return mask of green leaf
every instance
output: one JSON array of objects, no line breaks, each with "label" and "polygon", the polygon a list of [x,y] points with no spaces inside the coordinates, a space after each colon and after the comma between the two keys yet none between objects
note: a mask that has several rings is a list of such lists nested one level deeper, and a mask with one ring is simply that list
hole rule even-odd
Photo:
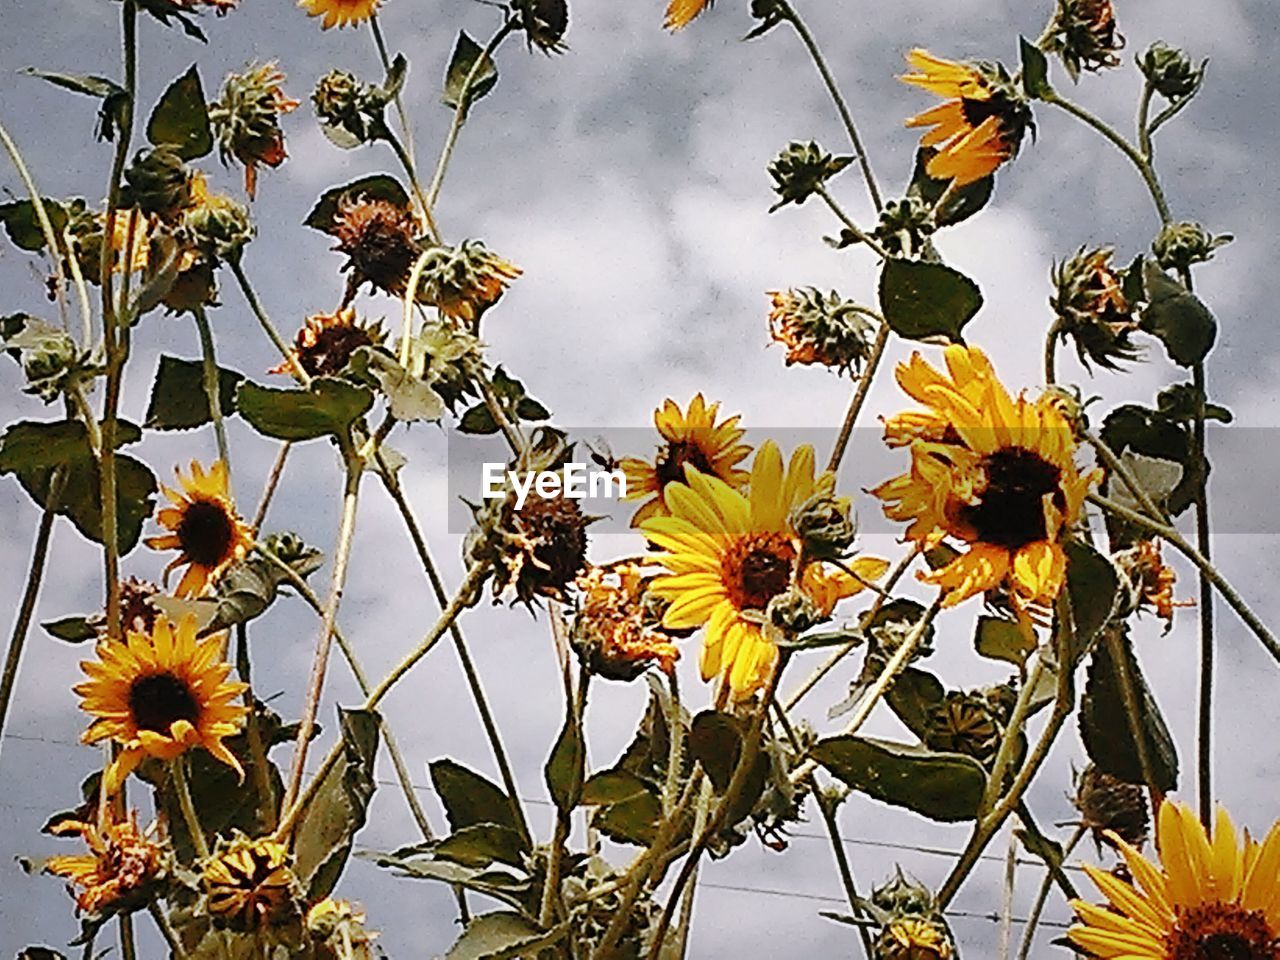
[{"label": "green leaf", "polygon": [[1034,100],[1044,100],[1053,93],[1048,77],[1048,63],[1045,54],[1036,46],[1023,37],[1019,37],[1022,68],[1022,85],[1027,96]]},{"label": "green leaf", "polygon": [[[1207,470],[1207,462],[1201,463],[1193,454],[1192,436],[1187,426],[1160,411],[1134,404],[1125,404],[1118,407],[1105,417],[1101,431],[1102,440],[1118,455],[1123,458],[1128,450],[1145,457],[1171,461],[1183,467],[1182,479],[1168,496],[1164,506],[1169,513],[1176,516],[1188,509],[1194,501],[1201,466]],[[1109,530],[1113,528],[1112,518],[1108,517]]]},{"label": "green leaf", "polygon": [[[26,491],[42,509],[46,506],[53,470],[61,467],[65,476],[55,512],[68,518],[82,535],[95,542],[102,543],[99,469],[83,425],[77,421],[21,421],[11,425],[0,437],[0,475],[13,473]],[[151,515],[158,486],[155,476],[146,465],[129,456],[117,454],[117,538],[121,556],[131,551],[139,540],[144,521]],[[121,420],[117,432],[117,446],[136,442],[142,435],[136,425]]]},{"label": "green leaf", "polygon": [[96,639],[99,633],[84,616],[68,616],[57,620],[42,622],[41,626],[48,633],[57,639],[72,643],[80,643]]},{"label": "green leaf", "polygon": [[295,873],[311,902],[326,897],[336,885],[349,857],[355,835],[365,825],[369,804],[376,788],[374,769],[380,736],[380,717],[375,711],[347,710],[338,706],[339,723],[343,744],[342,757],[324,778],[314,799],[300,819],[294,835]]},{"label": "green leaf", "polygon": [[656,835],[656,826],[662,815],[662,805],[657,793],[648,787],[644,793],[627,800],[597,810],[591,820],[593,826],[614,842],[640,846],[650,846]]},{"label": "green leaf", "polygon": [[[146,427],[161,430],[182,430],[195,428],[210,422],[211,415],[204,387],[203,363],[198,360],[188,360],[162,354],[159,360],[144,424]],[[237,387],[244,379],[243,374],[219,367],[219,389],[221,413],[224,417],[234,414]]]},{"label": "green leaf", "polygon": [[[277,598],[282,589],[293,589],[290,578],[272,561],[261,555],[255,554],[229,567],[219,579],[215,591],[215,611],[206,629],[219,630],[250,621],[263,614]],[[299,576],[305,579],[323,565],[324,557],[320,550],[306,546],[293,534],[275,534],[267,539],[267,546]],[[282,550],[281,543],[288,543],[288,549]]]},{"label": "green leaf", "polygon": [[485,403],[478,403],[467,409],[459,420],[457,428],[459,432],[478,435],[490,435],[498,432],[499,427]]},{"label": "green leaf", "polygon": [[409,423],[427,420],[434,421],[442,418],[445,411],[445,403],[438,393],[422,379],[415,377],[396,361],[383,352],[366,346],[359,349],[352,358],[352,362],[363,367],[387,399],[390,413],[398,422]]},{"label": "green leaf", "polygon": [[331,188],[322,194],[304,221],[304,225],[325,233],[332,232],[339,207],[344,200],[363,198],[388,201],[399,207],[408,207],[410,202],[408,193],[398,180],[388,174],[376,174],[357,179],[347,184]]},{"label": "green leaf", "polygon": [[509,828],[491,823],[483,823],[466,827],[456,831],[433,846],[432,852],[435,857],[470,867],[486,867],[495,862],[523,868],[527,847],[519,833]]},{"label": "green leaf", "polygon": [[503,911],[476,916],[469,921],[464,931],[445,956],[445,960],[495,960],[502,957],[518,957],[525,946],[540,940],[546,932],[519,913]]},{"label": "green leaf", "polygon": [[723,793],[728,787],[741,753],[743,732],[741,721],[735,716],[713,710],[705,710],[694,716],[689,733],[689,747],[692,758],[701,763],[716,792]]},{"label": "green leaf", "polygon": [[[951,191],[945,205],[940,209],[935,210],[934,219],[938,227],[952,226],[974,216],[988,203],[993,193],[995,176],[988,176]],[[911,182],[906,192],[908,197],[920,198],[927,206],[935,207],[948,191],[952,180],[929,177],[926,167],[929,161],[938,151],[932,147],[921,147],[916,152]]]},{"label": "green leaf", "polygon": [[585,782],[579,804],[586,806],[607,806],[627,801],[638,797],[649,789],[645,782],[633,773],[622,769],[610,769],[594,774]]},{"label": "green leaf", "polygon": [[1120,587],[1117,570],[1110,560],[1086,544],[1070,540],[1064,546],[1067,559],[1066,585],[1071,605],[1074,628],[1072,660],[1078,658],[1112,617]]},{"label": "green leaf", "polygon": [[[1171,385],[1160,391],[1157,397],[1157,408],[1160,413],[1172,420],[1191,424],[1197,419],[1197,404],[1199,392],[1193,383],[1184,382]],[[1229,409],[1217,404],[1206,402],[1204,411],[1205,419],[1230,424],[1235,418]]]},{"label": "green leaf", "polygon": [[[13,243],[21,249],[31,252],[40,252],[46,248],[45,236],[32,201],[25,199],[0,204],[0,220]],[[60,236],[68,221],[68,210],[63,204],[50,198],[42,198],[51,225],[56,236]]]},{"label": "green leaf", "polygon": [[940,822],[971,820],[976,817],[986,784],[986,773],[976,760],[959,754],[935,753],[916,746],[854,736],[837,736],[818,741],[810,755],[851,788],[889,804],[901,806]]},{"label": "green leaf", "polygon": [[1136,739],[1132,732],[1126,710],[1118,670],[1126,669],[1137,700],[1141,734],[1152,769],[1152,788],[1167,793],[1177,789],[1178,765],[1176,747],[1158,706],[1146,682],[1132,649],[1125,625],[1111,628],[1120,631],[1122,659],[1113,658],[1109,643],[1100,645],[1091,658],[1079,716],[1081,738],[1090,759],[1100,770],[1128,783],[1146,784]]},{"label": "green leaf", "polygon": [[152,145],[169,147],[182,158],[189,161],[207,155],[213,148],[213,139],[205,98],[197,68],[194,64],[186,72],[171,83],[162,96],[148,120],[146,135]]},{"label": "green leaf", "polygon": [[99,123],[97,134],[100,139],[113,140],[116,129],[120,127],[124,109],[129,100],[128,92],[115,81],[100,76],[62,73],[41,70],[33,67],[26,67],[18,73],[42,79],[70,91],[87,95],[102,101],[99,113]]},{"label": "green leaf", "polygon": [[[493,89],[498,79],[498,71],[492,59],[484,55],[483,48],[468,36],[465,31],[460,31],[458,38],[446,72],[442,100],[449,108],[457,109],[460,104],[464,115],[472,104],[480,99]],[[485,60],[479,67],[462,103],[464,84],[473,67],[483,55]]]},{"label": "green leaf", "polygon": [[1148,302],[1140,317],[1139,327],[1161,340],[1170,359],[1181,366],[1192,367],[1203,361],[1216,341],[1217,325],[1212,314],[1199,298],[1164,273],[1154,261],[1146,261],[1144,268],[1145,289]]},{"label": "green leaf", "polygon": [[235,404],[242,417],[260,434],[282,440],[297,441],[313,439],[327,435],[342,436],[372,407],[374,396],[370,389],[333,378],[324,377],[313,380],[309,390],[264,387],[247,380],[241,383],[236,393]]},{"label": "green leaf", "polygon": [[575,717],[571,716],[566,719],[565,724],[545,766],[545,777],[551,797],[560,811],[566,813],[574,809],[581,800],[585,776],[585,746],[580,725]]},{"label": "green leaf", "polygon": [[979,616],[974,639],[975,650],[982,656],[1011,663],[1021,667],[1037,646],[1033,635],[1029,636],[1017,622],[989,616]]},{"label": "green leaf", "polygon": [[512,801],[502,789],[484,777],[448,758],[432,762],[428,767],[433,785],[442,802],[452,832],[478,824],[489,823],[505,826],[519,833],[521,828],[514,814]]},{"label": "green leaf", "polygon": [[891,259],[885,263],[880,277],[879,298],[882,313],[892,330],[900,336],[917,341],[940,337],[952,342],[962,342],[961,331],[982,306],[983,300],[976,283],[957,271],[940,263]]},{"label": "green leaf", "polygon": [[886,694],[886,701],[906,727],[918,738],[923,740],[931,727],[929,717],[931,712],[945,701],[945,687],[934,674],[912,667],[907,667],[896,678]]}]

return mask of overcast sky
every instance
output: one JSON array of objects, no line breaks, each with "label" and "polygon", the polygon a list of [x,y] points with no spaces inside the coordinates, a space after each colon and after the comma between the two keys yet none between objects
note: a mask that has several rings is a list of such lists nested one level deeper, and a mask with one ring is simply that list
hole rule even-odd
[{"label": "overcast sky", "polygon": [[[876,268],[867,256],[821,243],[838,228],[816,204],[771,214],[766,163],[793,138],[845,150],[840,125],[798,41],[783,28],[748,45],[746,0],[724,0],[679,36],[664,35],[660,0],[575,5],[564,57],[529,55],[515,39],[500,52],[501,81],[465,127],[436,215],[448,238],[478,237],[526,270],[485,324],[491,360],[505,363],[565,425],[643,427],[666,396],[685,402],[697,390],[743,416],[753,441],[836,427],[851,385],[822,371],[784,368],[780,350],[768,348],[765,290],[814,284],[872,303]],[[1237,237],[1196,280],[1222,327],[1210,364],[1210,393],[1248,427],[1276,426],[1279,274],[1272,266],[1280,202],[1270,165],[1275,146],[1277,6],[1269,0],[1120,0],[1117,12],[1132,55],[1159,37],[1212,60],[1205,92],[1157,141],[1161,173],[1175,213]],[[1037,111],[1038,137],[1001,176],[992,206],[939,242],[945,258],[981,284],[987,304],[968,330],[1013,386],[1037,383],[1051,264],[1084,243],[1115,244],[1124,263],[1147,246],[1158,224],[1137,176],[1120,155],[1063,115]],[[928,95],[896,82],[905,50],[920,44],[943,56],[1016,60],[1017,34],[1038,35],[1050,2],[797,0],[849,98],[888,197],[902,190],[917,138],[900,121],[930,105]],[[64,944],[77,931],[58,881],[21,875],[12,857],[67,850],[37,831],[49,812],[69,806],[100,754],[75,742],[86,723],[70,690],[85,652],[33,632],[0,759],[0,958],[32,943]],[[0,36],[0,111],[48,195],[102,197],[111,145],[86,146],[96,110],[90,102],[15,73],[23,66],[118,75],[118,5],[101,0],[14,0]],[[783,856],[750,843],[704,870],[691,957],[844,956],[855,951],[853,931],[818,917],[843,897],[820,822],[807,823]],[[328,144],[305,106],[285,121],[291,160],[261,177],[247,271],[282,329],[336,305],[343,287],[329,239],[298,225],[325,187],[395,166],[381,147],[342,153]],[[198,59],[211,98],[225,73],[252,59],[280,58],[289,93],[305,101],[316,78],[335,65],[377,79],[376,54],[367,31],[322,32],[287,0],[248,0],[226,19],[204,18],[208,48],[142,20],[141,104],[150,105],[172,78]],[[541,767],[560,722],[558,681],[545,620],[484,605],[463,621],[540,835],[551,832]],[[1280,813],[1274,799],[1279,754],[1268,731],[1280,720],[1277,668],[1226,609],[1220,614],[1219,795],[1258,834]],[[395,663],[437,615],[392,505],[368,484],[341,619],[375,677]],[[472,0],[390,0],[383,20],[389,44],[411,58],[407,95],[428,170],[451,117],[438,100],[439,80],[459,29],[487,38],[499,14]],[[419,782],[427,761],[449,754],[492,776],[494,768],[452,652],[442,644],[385,705]],[[451,895],[441,887],[394,880],[356,861],[338,892],[364,902],[392,958],[442,953],[455,935]],[[862,887],[883,881],[896,861],[932,885],[947,874],[948,859],[859,841],[960,848],[967,834],[855,796],[841,810],[841,828]],[[1246,498],[1270,524],[1219,538],[1215,550],[1229,576],[1265,619],[1280,615],[1269,472],[1218,459],[1214,491],[1222,508]],[[1188,768],[1194,765],[1195,613],[1184,611],[1167,637],[1149,622],[1134,631],[1139,651]],[[267,524],[328,548],[336,530],[340,470],[330,448],[319,442],[297,448]],[[252,626],[259,692],[295,715],[317,630],[313,616],[288,600]],[[446,437],[431,425],[392,439],[409,458],[404,480],[451,584],[459,575],[458,538],[447,534]],[[100,600],[100,555],[59,520],[37,619],[94,611]],[[157,353],[198,354],[193,325],[153,314],[143,322],[125,388],[123,415],[141,421]],[[0,579],[9,608],[20,596],[38,513],[11,478],[0,481]],[[598,684],[588,714],[592,763],[611,764],[643,709],[644,685]],[[277,361],[232,284],[213,318],[222,362],[258,378]],[[956,687],[1001,681],[1004,671],[970,652],[972,604],[942,620],[932,667]],[[954,926],[970,958],[989,955],[996,926],[973,916],[998,910],[999,862],[984,863],[956,900]],[[1147,401],[1176,376],[1156,350],[1131,376],[1089,379],[1065,350],[1062,374],[1108,402]],[[1073,725],[1064,733],[1030,798],[1043,824],[1069,819],[1070,768],[1084,757]],[[0,240],[0,312],[50,313],[29,258]],[[1071,92],[1127,131],[1140,82],[1129,65]],[[360,846],[385,849],[417,838],[395,786],[382,786]],[[237,487],[250,513],[275,448],[231,422]],[[164,481],[175,462],[214,455],[211,434],[152,437],[136,448]],[[3,420],[55,415],[20,392],[16,366],[0,362]],[[808,715],[818,726],[857,668],[851,662],[808,698]],[[331,730],[334,705],[359,699],[342,663],[334,661],[321,718]],[[852,167],[834,187],[855,220],[871,222],[869,204]],[[868,412],[890,413],[904,402],[887,375],[874,388]],[[604,534],[593,542],[593,558],[603,561],[637,547],[627,535]],[[165,560],[141,548],[125,560],[125,572],[156,578]],[[692,643],[682,666],[691,709],[705,704]],[[858,468],[866,431],[845,464],[849,492],[881,479]],[[1041,871],[1020,871],[1017,913],[1022,916]],[[396,317],[394,301],[362,298],[363,314]],[[896,720],[877,714],[867,732],[903,737]],[[217,186],[236,190],[240,175],[209,162]],[[21,194],[17,176],[0,164],[0,188]],[[878,533],[864,547],[891,554],[892,538]],[[1180,598],[1193,595],[1193,577],[1181,566]],[[1034,957],[1053,955],[1048,926]],[[428,813],[443,826],[439,805],[427,794]],[[1277,448],[1260,430],[1257,452]],[[825,449],[831,434],[805,433]]]}]

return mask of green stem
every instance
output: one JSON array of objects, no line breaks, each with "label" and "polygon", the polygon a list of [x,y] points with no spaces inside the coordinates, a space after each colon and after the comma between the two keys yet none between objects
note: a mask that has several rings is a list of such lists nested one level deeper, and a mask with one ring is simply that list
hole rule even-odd
[{"label": "green stem", "polygon": [[892,259],[885,249],[874,237],[862,230],[831,196],[824,185],[818,185],[814,192],[823,199],[841,223],[857,241],[866,245],[884,260]]},{"label": "green stem", "polygon": [[1154,88],[1150,81],[1146,81],[1140,99],[1136,126],[1139,152],[1142,157],[1149,162],[1153,152],[1149,122],[1149,111],[1154,92]]},{"label": "green stem", "polygon": [[858,418],[867,398],[874,378],[885,353],[891,331],[888,323],[881,318],[875,340],[864,370],[855,389],[827,465],[827,470],[833,473],[837,471],[844,456]]},{"label": "green stem", "polygon": [[1057,384],[1056,360],[1059,335],[1062,329],[1060,321],[1055,321],[1051,326],[1046,336],[1044,347],[1044,377],[1046,386],[1053,386]]},{"label": "green stem", "polygon": [[296,361],[295,355],[272,322],[262,306],[239,261],[235,259],[228,262],[253,314],[297,379],[306,387],[310,387],[311,378]]},{"label": "green stem", "polygon": [[1016,835],[1011,831],[1009,835],[1002,886],[1001,908],[997,940],[997,952],[998,960],[1008,960],[1012,937],[1013,901],[1016,878],[1018,842]]},{"label": "green stem", "polygon": [[131,914],[121,912],[118,916],[118,929],[122,960],[137,960],[137,954],[136,943]]},{"label": "green stem", "polygon": [[[836,801],[825,793],[814,777],[813,782],[813,794],[822,815],[845,892],[853,917],[859,920],[867,919],[858,892],[843,840],[839,834]],[[869,928],[865,923],[859,923],[857,927],[863,947],[865,957],[870,960],[876,955]]]},{"label": "green stem", "polygon": [[1031,703],[1046,668],[1042,657],[1038,655],[1036,661],[1023,684],[998,748],[980,807],[983,814],[992,808],[999,797],[1006,775],[1030,712]]},{"label": "green stem", "polygon": [[427,204],[426,197],[417,175],[413,159],[404,146],[390,129],[384,127],[383,136],[392,149],[410,181],[410,185],[431,239],[437,243],[441,242],[441,237],[431,209]]},{"label": "green stem", "polygon": [[292,445],[292,441],[283,441],[280,447],[266,482],[253,518],[252,529],[256,532],[262,529],[266,514],[277,488],[288,458]]},{"label": "green stem", "polygon": [[248,710],[245,729],[252,763],[255,789],[257,793],[262,823],[266,830],[274,829],[277,813],[275,795],[269,774],[267,753],[262,736],[256,698],[253,692],[246,623],[238,623],[236,627],[236,644],[237,672],[241,681],[247,685],[242,700]]},{"label": "green stem", "polygon": [[231,474],[231,463],[221,402],[220,378],[216,358],[214,341],[207,314],[202,305],[197,304],[192,310],[199,336],[202,354],[202,373],[203,387],[213,425],[218,453],[227,473],[229,487]]},{"label": "green stem", "polygon": [[201,825],[190,791],[185,769],[186,765],[185,755],[181,755],[170,762],[169,766],[171,781],[179,803],[180,808],[198,858],[207,859],[210,854],[206,835]]},{"label": "green stem", "polygon": [[148,911],[152,917],[162,937],[171,951],[174,960],[189,960],[189,956],[182,944],[181,940],[156,900],[150,900],[147,906]]},{"label": "green stem", "polygon": [[[1212,733],[1215,662],[1214,611],[1213,585],[1205,570],[1201,568],[1198,578],[1199,595],[1200,657],[1197,738],[1197,783],[1199,812],[1202,822],[1208,827],[1213,819],[1212,765]],[[1196,401],[1193,431],[1193,461],[1199,474],[1195,490],[1195,520],[1197,549],[1207,562],[1211,562],[1211,542],[1206,463],[1206,389],[1204,365],[1201,361],[1193,366],[1193,386]],[[1190,287],[1188,274],[1183,280]]]},{"label": "green stem", "polygon": [[[1038,925],[1051,888],[1053,886],[1055,873],[1052,869],[1047,869],[1034,901],[1024,928],[1023,937],[1016,960],[1028,960],[1036,929]],[[1074,831],[1063,850],[1062,859],[1064,863],[1074,850],[1088,829],[1084,824],[1080,824]]]},{"label": "green stem", "polygon": [[809,53],[835,105],[848,135],[875,210],[878,214],[883,208],[883,202],[864,146],[859,135],[851,112],[837,85],[815,40],[795,9],[785,0],[778,0],[776,8],[795,30]]}]

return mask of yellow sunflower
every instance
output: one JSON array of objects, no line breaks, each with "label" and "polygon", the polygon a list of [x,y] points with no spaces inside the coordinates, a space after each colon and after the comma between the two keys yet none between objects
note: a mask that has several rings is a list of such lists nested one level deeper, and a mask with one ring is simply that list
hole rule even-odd
[{"label": "yellow sunflower", "polygon": [[370,19],[376,12],[382,0],[299,0],[298,6],[304,9],[311,17],[323,17],[322,29],[327,30],[335,26],[344,27],[349,25],[356,26]]},{"label": "yellow sunflower", "polygon": [[162,485],[162,490],[174,506],[157,511],[157,521],[171,532],[146,539],[146,546],[158,550],[179,549],[181,554],[165,568],[165,574],[185,563],[189,565],[175,592],[178,597],[194,597],[200,595],[232,563],[244,557],[252,544],[252,529],[240,519],[229,496],[226,465],[219,459],[207,471],[196,461],[191,461],[189,478],[175,470],[183,492]]},{"label": "yellow sunflower", "polygon": [[936,152],[927,162],[926,173],[935,179],[952,180],[960,187],[991,175],[1003,163],[1013,157],[1030,122],[1030,111],[1014,90],[1003,68],[949,61],[935,56],[922,49],[914,49],[907,54],[907,61],[915,72],[902,76],[902,80],[948,100],[906,121],[908,127],[933,127],[922,137],[921,146],[936,148]]},{"label": "yellow sunflower", "polygon": [[1261,843],[1238,833],[1228,814],[1219,808],[1211,837],[1188,806],[1168,800],[1160,808],[1157,823],[1158,866],[1145,858],[1131,845],[1113,836],[1136,883],[1128,882],[1092,866],[1085,866],[1086,872],[1110,902],[1106,907],[1075,901],[1071,902],[1080,922],[1068,931],[1069,940],[1102,960],[1206,960],[1210,958],[1239,958],[1243,960],[1273,960],[1280,955],[1280,820],[1273,826]]},{"label": "yellow sunflower", "polygon": [[165,849],[138,828],[136,811],[132,811],[125,820],[106,822],[101,828],[89,823],[65,820],[52,829],[59,835],[79,834],[89,848],[86,855],[66,855],[51,857],[44,864],[44,872],[66,879],[72,887],[77,888],[76,901],[78,909],[85,914],[100,916],[142,906],[152,885],[164,874],[168,858]]},{"label": "yellow sunflower", "polygon": [[685,481],[684,466],[688,464],[705,474],[717,477],[736,489],[744,486],[750,474],[736,466],[751,453],[751,447],[740,442],[746,431],[739,426],[740,416],[736,415],[716,423],[720,402],[708,405],[701,393],[694,396],[684,411],[670,398],[654,414],[655,427],[666,442],[660,446],[652,463],[636,458],[625,458],[618,463],[626,478],[626,501],[652,497],[637,510],[631,521],[634,528],[651,517],[669,515],[663,495],[667,485]]},{"label": "yellow sunflower", "polygon": [[223,638],[216,635],[197,640],[195,615],[188,615],[175,627],[161,614],[150,634],[130,630],[125,641],[102,640],[97,647],[97,659],[80,663],[89,679],[75,686],[73,691],[82,698],[81,708],[96,718],[80,738],[87,744],[112,739],[123,747],[104,775],[104,790],[113,795],[127,776],[147,756],[169,761],[198,745],[243,775],[242,767],[222,741],[239,730],[247,709],[236,702],[247,687],[243,683],[227,681],[231,666],[222,661]]},{"label": "yellow sunflower", "polygon": [[664,493],[670,516],[654,516],[640,524],[643,535],[665,552],[654,558],[671,572],[654,578],[649,593],[670,602],[661,622],[670,630],[707,626],[700,664],[704,680],[719,677],[736,699],[745,699],[768,682],[777,661],[779,651],[763,630],[762,616],[770,601],[797,584],[825,616],[839,599],[853,595],[883,574],[888,564],[876,558],[859,558],[848,564],[854,575],[825,563],[808,563],[800,571],[801,542],[788,520],[792,510],[818,493],[830,492],[835,478],[829,473],[816,478],[812,447],[798,447],[785,471],[778,447],[770,441],[761,446],[754,457],[748,495],[690,465],[685,466],[686,483],[670,484]]},{"label": "yellow sunflower", "polygon": [[267,838],[251,839],[238,833],[232,839],[220,841],[219,847],[201,866],[201,885],[206,895],[207,910],[219,924],[243,932],[276,925],[300,915],[300,886],[291,868],[292,858],[285,845]]},{"label": "yellow sunflower", "polygon": [[929,409],[889,419],[885,436],[890,445],[910,444],[911,469],[870,491],[885,502],[884,511],[891,520],[910,521],[905,537],[930,547],[949,536],[968,544],[969,550],[944,568],[919,577],[946,590],[944,606],[952,606],[974,595],[1007,584],[1016,605],[1047,604],[1057,596],[1065,577],[1066,559],[1060,540],[1079,517],[1086,493],[1102,476],[1098,469],[1082,474],[1073,463],[1077,444],[1070,424],[1056,401],[1048,394],[1035,401],[1010,396],[981,349],[954,345],[946,348],[947,375],[922,360],[918,354],[897,369],[897,380],[906,392]]},{"label": "yellow sunflower", "polygon": [[670,0],[665,12],[664,27],[669,30],[674,31],[684,28],[698,16],[713,5],[714,0]]}]

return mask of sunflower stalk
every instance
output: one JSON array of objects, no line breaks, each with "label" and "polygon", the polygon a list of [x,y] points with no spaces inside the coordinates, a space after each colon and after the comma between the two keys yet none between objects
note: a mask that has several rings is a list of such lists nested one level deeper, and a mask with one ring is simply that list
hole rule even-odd
[{"label": "sunflower stalk", "polygon": [[[1047,668],[1042,652],[1037,658],[1029,674],[1025,679],[996,753],[983,797],[979,807],[980,812],[987,812],[997,800],[1030,712],[1032,700]],[[1068,665],[1059,665],[1060,670]]]},{"label": "sunflower stalk", "polygon": [[268,510],[273,499],[287,462],[292,446],[292,441],[282,441],[271,469],[265,482],[263,490],[253,517],[252,528],[255,532],[261,530]]},{"label": "sunflower stalk", "polygon": [[173,960],[189,960],[189,955],[182,944],[181,940],[156,900],[150,900],[147,905],[147,909],[154,921],[158,930],[171,952]]},{"label": "sunflower stalk", "polygon": [[207,839],[192,798],[186,773],[186,755],[180,755],[169,762],[170,780],[176,794],[181,812],[197,856],[201,860],[208,858],[210,854]]},{"label": "sunflower stalk", "polygon": [[289,369],[304,387],[310,387],[312,378],[296,361],[296,357],[268,316],[248,279],[238,258],[232,258],[229,262],[232,272],[253,314],[282,357],[288,364]]},{"label": "sunflower stalk", "polygon": [[[1201,569],[1198,576],[1200,643],[1199,683],[1197,719],[1197,799],[1202,823],[1208,828],[1213,817],[1212,767],[1212,733],[1215,657],[1213,585],[1205,570]],[[1207,483],[1206,390],[1204,363],[1193,365],[1193,387],[1195,402],[1192,444],[1193,460],[1199,471],[1195,491],[1195,521],[1197,549],[1207,562],[1211,562],[1211,534]],[[1191,289],[1190,271],[1184,268],[1184,285]]]},{"label": "sunflower stalk", "polygon": [[[814,193],[822,198],[848,232],[859,242],[867,246],[881,258],[885,260],[891,259],[890,255],[880,243],[874,237],[862,230],[832,197],[824,184],[818,184],[814,189]],[[870,375],[874,371],[869,360],[866,376]]]},{"label": "sunflower stalk", "polygon": [[236,669],[240,679],[246,686],[243,695],[243,703],[247,709],[245,730],[252,762],[255,788],[258,795],[259,807],[265,827],[269,830],[274,828],[277,814],[269,772],[267,753],[263,741],[251,676],[251,664],[248,643],[248,632],[246,623],[238,623],[236,627]]},{"label": "sunflower stalk", "polygon": [[[832,849],[843,888],[853,917],[860,920],[867,919],[862,899],[859,895],[843,838],[840,836],[837,816],[838,802],[822,790],[815,775],[811,780],[813,787],[813,795],[818,806]],[[857,927],[865,958],[872,960],[875,955],[870,930],[866,923],[860,923]]]},{"label": "sunflower stalk", "polygon": [[872,383],[886,350],[890,337],[891,329],[888,323],[880,318],[876,336],[865,369],[859,379],[844,418],[827,466],[827,470],[834,473],[838,470],[846,451],[858,418],[869,394]]},{"label": "sunflower stalk", "polygon": [[201,345],[202,365],[202,381],[212,423],[219,457],[225,465],[229,496],[231,491],[231,463],[221,402],[221,386],[212,331],[203,305],[196,304],[191,311],[195,321]]},{"label": "sunflower stalk", "polygon": [[[1031,948],[1034,943],[1036,930],[1039,924],[1050,890],[1054,884],[1055,870],[1048,868],[1041,882],[1024,926],[1023,936],[1016,960],[1029,960]],[[1062,858],[1063,863],[1073,853],[1076,847],[1087,831],[1087,826],[1082,823],[1075,828],[1063,849]]]}]

